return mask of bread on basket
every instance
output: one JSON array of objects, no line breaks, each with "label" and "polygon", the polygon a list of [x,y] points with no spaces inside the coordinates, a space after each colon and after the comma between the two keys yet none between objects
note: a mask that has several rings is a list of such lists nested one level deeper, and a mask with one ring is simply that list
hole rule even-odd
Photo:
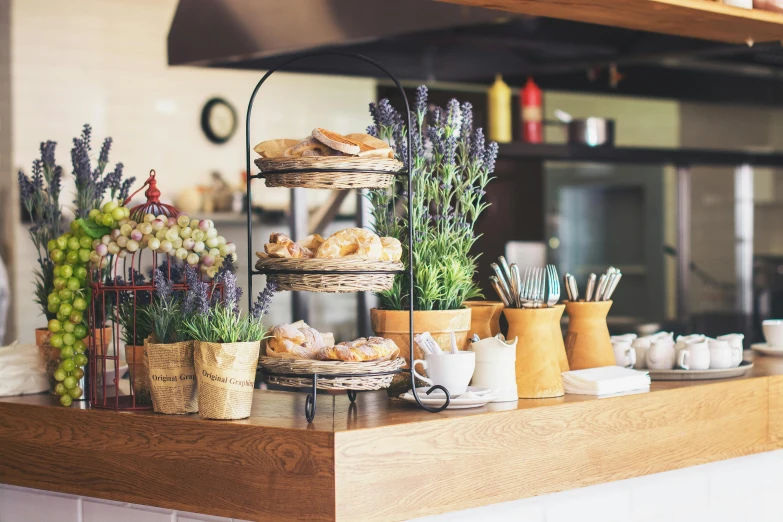
[{"label": "bread on basket", "polygon": [[322,334],[302,321],[291,324],[283,323],[272,328],[266,341],[266,357],[307,360],[358,362],[385,361],[395,358],[399,355],[399,349],[393,340],[378,337],[360,338],[353,341],[334,344],[334,336],[330,334]]},{"label": "bread on basket", "polygon": [[288,258],[345,259],[356,258],[371,261],[385,261],[396,262],[400,260],[402,255],[402,245],[398,239],[390,237],[380,237],[367,229],[351,227],[341,230],[325,239],[317,234],[310,235],[302,240],[295,242],[284,233],[273,233],[270,237],[270,242],[265,244],[263,253],[256,253],[260,259],[272,258]]}]

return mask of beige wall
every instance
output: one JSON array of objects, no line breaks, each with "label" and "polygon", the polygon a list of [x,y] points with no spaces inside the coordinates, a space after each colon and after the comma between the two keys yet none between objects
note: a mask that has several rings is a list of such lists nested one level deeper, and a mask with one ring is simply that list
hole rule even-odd
[{"label": "beige wall", "polygon": [[[210,171],[217,170],[236,183],[245,167],[244,118],[248,97],[262,73],[256,72],[167,66],[166,37],[177,0],[16,0],[12,2],[11,85],[13,96],[13,134],[12,167],[28,169],[42,140],[51,139],[58,141],[58,160],[70,172],[70,145],[84,123],[92,123],[97,148],[104,136],[113,136],[112,162],[123,161],[126,173],[144,180],[150,168],[157,170],[163,195],[173,197],[180,189],[207,182]],[[306,136],[316,125],[346,132],[361,132],[370,122],[366,105],[375,98],[375,80],[332,77],[280,73],[265,84],[257,99],[251,131],[252,142],[269,138]],[[31,298],[31,246],[21,225],[16,227],[14,276],[19,338],[31,342],[34,327],[43,323]],[[241,119],[238,133],[225,145],[213,145],[203,136],[199,122],[201,108],[206,100],[215,95],[224,97],[236,107]],[[257,201],[270,206],[286,206],[288,193],[285,189],[256,190]],[[4,168],[3,176],[14,175]],[[312,195],[314,202],[324,196]]]}]

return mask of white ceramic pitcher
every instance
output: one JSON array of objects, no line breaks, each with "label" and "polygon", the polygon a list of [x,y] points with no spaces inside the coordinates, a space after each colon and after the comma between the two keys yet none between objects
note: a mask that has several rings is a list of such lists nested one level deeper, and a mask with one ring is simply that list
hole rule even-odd
[{"label": "white ceramic pitcher", "polygon": [[490,388],[498,397],[491,402],[509,402],[518,400],[515,368],[517,337],[512,341],[505,341],[502,334],[484,339],[472,343],[470,348],[475,354],[475,369],[472,380],[472,386]]}]

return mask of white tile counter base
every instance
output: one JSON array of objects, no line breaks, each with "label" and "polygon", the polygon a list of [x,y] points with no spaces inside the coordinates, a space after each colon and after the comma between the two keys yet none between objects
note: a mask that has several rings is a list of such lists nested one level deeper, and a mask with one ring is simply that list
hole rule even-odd
[{"label": "white tile counter base", "polygon": [[[780,495],[783,490],[783,449],[689,468],[457,512],[415,519],[415,522],[569,522],[576,520],[583,522],[783,522],[783,507],[780,502]],[[244,522],[238,520],[49,492],[0,484],[0,522],[183,522]]]}]

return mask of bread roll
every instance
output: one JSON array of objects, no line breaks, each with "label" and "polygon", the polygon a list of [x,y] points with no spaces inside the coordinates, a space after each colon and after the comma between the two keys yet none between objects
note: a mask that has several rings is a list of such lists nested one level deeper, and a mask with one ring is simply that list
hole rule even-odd
[{"label": "bread roll", "polygon": [[323,339],[320,333],[302,322],[291,325],[285,323],[274,327],[270,332],[270,336],[266,342],[266,356],[282,358],[315,359],[319,351],[325,347]]},{"label": "bread roll", "polygon": [[311,234],[305,238],[296,242],[303,248],[315,253],[325,240],[321,235],[317,234]]},{"label": "bread roll", "polygon": [[361,150],[361,145],[355,141],[351,140],[340,134],[323,128],[317,128],[312,131],[312,137],[329,148],[342,152],[349,155],[357,155]]},{"label": "bread roll", "polygon": [[260,143],[254,147],[254,151],[256,152],[264,158],[278,158],[283,156],[286,150],[294,146],[302,140],[294,139],[275,139],[273,140],[268,140]]},{"label": "bread roll", "polygon": [[302,157],[306,151],[309,151],[307,155],[312,156],[312,155],[327,156],[333,155],[335,151],[323,143],[312,137],[310,137],[292,146],[284,152],[284,156],[291,157]]},{"label": "bread roll", "polygon": [[382,250],[381,261],[399,261],[402,256],[402,245],[398,239],[391,237],[381,237]]},{"label": "bread roll", "polygon": [[361,259],[372,260],[380,260],[383,248],[379,236],[366,229],[356,228],[349,228],[337,232],[324,241],[317,251],[315,257],[318,258],[333,259],[349,257],[357,257]]},{"label": "bread roll", "polygon": [[319,351],[317,358],[323,360],[335,360],[353,362],[361,362],[387,360],[399,356],[399,348],[392,340],[378,337],[370,337],[368,338],[360,338],[353,341],[339,344],[338,345],[325,347]]},{"label": "bread roll", "polygon": [[283,258],[311,258],[315,256],[312,251],[303,247],[299,244],[294,242],[290,237],[282,233],[274,233],[270,235],[270,243],[265,244],[265,251],[270,257]]},{"label": "bread roll", "polygon": [[344,136],[347,138],[361,144],[361,151],[366,151],[389,148],[389,144],[385,141],[365,133],[354,133]]}]

